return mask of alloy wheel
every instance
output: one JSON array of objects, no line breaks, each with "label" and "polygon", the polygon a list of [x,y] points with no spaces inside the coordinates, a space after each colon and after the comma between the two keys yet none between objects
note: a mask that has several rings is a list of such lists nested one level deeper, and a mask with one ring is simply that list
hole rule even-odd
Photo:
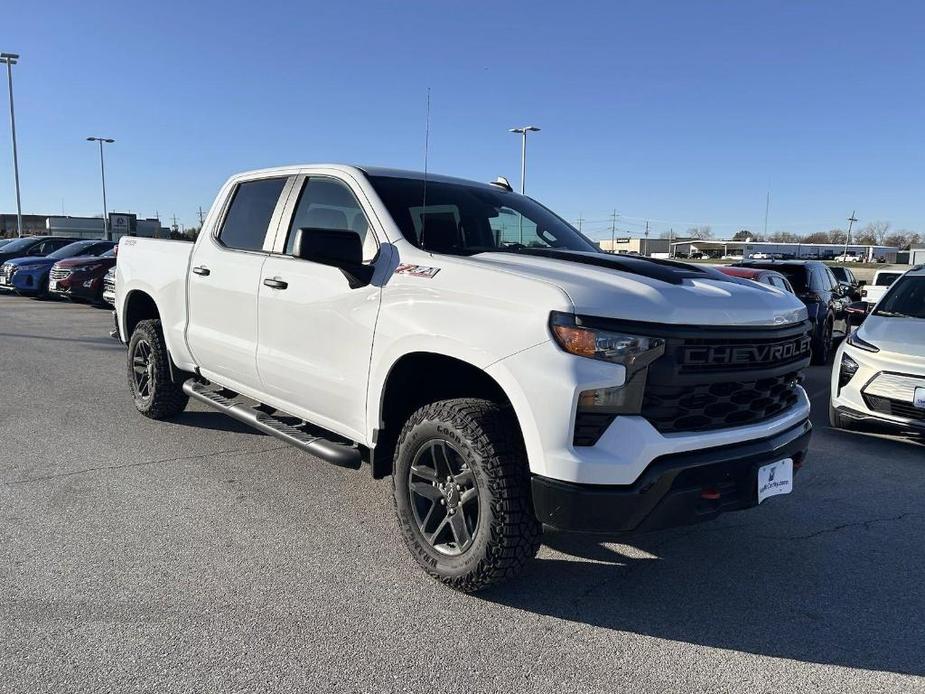
[{"label": "alloy wheel", "polygon": [[147,341],[142,339],[136,343],[132,359],[133,369],[134,386],[136,395],[143,400],[149,400],[152,394],[154,365],[151,356],[151,346]]},{"label": "alloy wheel", "polygon": [[425,541],[437,551],[450,555],[459,555],[466,551],[473,542],[478,528],[479,514],[479,501],[478,488],[473,473],[457,449],[446,441],[437,439],[427,442],[418,452],[411,466],[408,481],[411,504],[418,529]]}]

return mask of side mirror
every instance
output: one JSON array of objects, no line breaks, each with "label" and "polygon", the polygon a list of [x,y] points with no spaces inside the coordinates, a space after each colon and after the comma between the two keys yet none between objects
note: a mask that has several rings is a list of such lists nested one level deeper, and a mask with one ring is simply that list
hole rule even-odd
[{"label": "side mirror", "polygon": [[371,282],[374,271],[372,266],[363,264],[363,250],[361,237],[355,231],[314,228],[300,228],[295,233],[293,244],[293,256],[304,260],[339,268],[343,273],[352,289],[367,285]]},{"label": "side mirror", "polygon": [[866,301],[860,301],[849,304],[846,308],[846,316],[848,324],[853,327],[861,325],[871,310],[872,304]]}]

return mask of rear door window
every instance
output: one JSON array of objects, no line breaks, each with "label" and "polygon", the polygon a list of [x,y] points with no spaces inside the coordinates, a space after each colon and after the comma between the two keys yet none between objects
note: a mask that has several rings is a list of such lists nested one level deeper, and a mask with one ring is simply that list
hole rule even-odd
[{"label": "rear door window", "polygon": [[244,182],[238,185],[218,236],[219,241],[226,247],[238,250],[258,251],[262,250],[269,224],[286,180],[285,176]]}]

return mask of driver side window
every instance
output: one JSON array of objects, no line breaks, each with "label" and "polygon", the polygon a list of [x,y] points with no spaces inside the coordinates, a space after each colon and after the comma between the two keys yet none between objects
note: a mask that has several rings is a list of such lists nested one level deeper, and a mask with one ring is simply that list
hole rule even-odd
[{"label": "driver side window", "polygon": [[295,230],[302,229],[348,230],[359,234],[363,245],[363,262],[369,262],[377,255],[378,248],[374,234],[370,231],[367,217],[353,193],[342,183],[334,179],[325,177],[310,177],[305,180],[288,231],[285,252],[292,256]]}]

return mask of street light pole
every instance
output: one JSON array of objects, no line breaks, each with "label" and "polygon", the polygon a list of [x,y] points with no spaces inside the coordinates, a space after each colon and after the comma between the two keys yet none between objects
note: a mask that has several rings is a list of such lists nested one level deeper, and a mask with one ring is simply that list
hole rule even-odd
[{"label": "street light pole", "polygon": [[521,194],[525,194],[526,155],[527,133],[540,131],[540,128],[531,125],[518,128],[513,128],[509,129],[509,132],[521,134],[522,138],[521,174]]},{"label": "street light pole", "polygon": [[17,233],[19,237],[23,236],[20,188],[18,165],[18,158],[16,134],[12,79],[12,66],[18,62],[19,55],[10,53],[0,53],[0,62],[5,63],[7,67],[10,111],[10,117],[12,140],[12,150],[13,154],[15,186],[17,209]]},{"label": "street light pole", "polygon": [[854,222],[858,221],[855,216],[855,211],[852,211],[852,215],[848,218],[849,226],[847,231],[843,255],[843,265],[847,262],[848,247],[849,245],[852,228]]},{"label": "street light pole", "polygon": [[113,143],[115,139],[98,137],[86,137],[87,141],[97,141],[99,144],[103,205],[103,238],[106,240],[111,240],[111,233],[108,222],[108,213],[106,197],[105,170],[104,166],[103,143]]}]

